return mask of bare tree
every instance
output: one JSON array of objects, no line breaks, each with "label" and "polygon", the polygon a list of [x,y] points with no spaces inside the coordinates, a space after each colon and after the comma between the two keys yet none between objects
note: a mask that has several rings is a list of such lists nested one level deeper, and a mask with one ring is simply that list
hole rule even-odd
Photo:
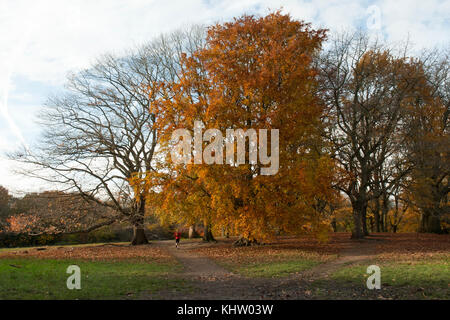
[{"label": "bare tree", "polygon": [[29,166],[27,170],[21,170],[24,174],[42,179],[51,183],[55,183],[67,192],[75,192],[88,201],[92,201],[114,210],[115,214],[114,220],[126,220],[134,227],[134,233],[132,241],[134,245],[148,243],[144,231],[144,217],[146,210],[145,191],[132,187],[131,179],[136,176],[144,178],[151,172],[155,170],[154,161],[157,156],[158,133],[155,127],[159,115],[150,111],[151,104],[158,96],[161,83],[172,81],[178,76],[180,58],[184,54],[190,54],[203,44],[204,28],[195,26],[185,31],[179,31],[159,38],[147,44],[130,51],[125,56],[104,55],[90,68],[71,75],[68,80],[65,93],[50,98],[40,114],[39,119],[44,131],[42,138],[36,148],[16,153],[11,157]]},{"label": "bare tree", "polygon": [[[366,219],[366,214],[369,201],[381,195],[373,192],[373,178],[382,166],[398,166],[393,160],[401,143],[399,136],[395,134],[399,129],[406,104],[414,94],[422,79],[419,64],[406,56],[406,50],[398,54],[361,33],[339,35],[332,40],[330,48],[323,53],[320,59],[321,95],[327,108],[328,136],[333,147],[332,153],[338,164],[340,173],[337,188],[348,196],[352,205],[354,225],[352,238],[361,238],[368,234]],[[393,185],[400,176],[379,177],[379,179],[389,179],[384,182]]]}]

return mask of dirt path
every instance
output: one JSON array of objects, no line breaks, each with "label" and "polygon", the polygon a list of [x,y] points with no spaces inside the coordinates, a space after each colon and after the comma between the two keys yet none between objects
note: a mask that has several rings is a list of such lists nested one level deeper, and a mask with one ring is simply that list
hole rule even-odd
[{"label": "dirt path", "polygon": [[174,246],[173,241],[164,241],[159,244],[182,264],[184,268],[183,275],[187,278],[203,279],[218,278],[226,278],[234,276],[233,274],[217,264],[208,258],[188,251],[198,246],[198,243],[188,243],[180,245],[178,249]]},{"label": "dirt path", "polygon": [[308,279],[309,281],[324,278],[328,278],[333,272],[337,270],[343,266],[353,264],[362,261],[371,259],[375,253],[376,244],[374,240],[365,240],[361,241],[356,241],[342,251],[341,252],[336,260],[331,261],[327,263],[321,264],[311,269],[305,271],[295,276],[303,279]]},{"label": "dirt path", "polygon": [[290,277],[269,279],[265,278],[249,278],[231,273],[208,258],[190,250],[202,246],[202,242],[191,242],[182,244],[179,249],[175,248],[173,241],[162,241],[157,244],[166,250],[183,265],[183,270],[177,277],[188,281],[192,286],[189,291],[168,289],[155,295],[146,295],[142,299],[186,299],[190,300],[205,299],[219,299],[223,300],[230,299],[244,300],[271,299],[311,299],[311,284],[316,280],[326,278],[334,271],[342,266],[370,259],[375,251],[375,242],[366,240],[358,242],[353,242],[348,247],[344,249],[336,260],[323,264]]}]

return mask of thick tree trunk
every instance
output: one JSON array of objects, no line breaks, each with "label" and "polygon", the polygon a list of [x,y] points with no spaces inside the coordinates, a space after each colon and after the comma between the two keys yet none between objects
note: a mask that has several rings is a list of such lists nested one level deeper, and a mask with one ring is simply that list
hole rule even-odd
[{"label": "thick tree trunk", "polygon": [[354,226],[351,237],[353,239],[360,239],[364,238],[364,233],[363,233],[361,221],[361,217],[359,212],[354,212],[353,214]]},{"label": "thick tree trunk", "polygon": [[139,245],[148,244],[148,240],[145,234],[145,231],[143,226],[133,226],[133,237],[131,243],[131,245]]},{"label": "thick tree trunk", "polygon": [[206,224],[204,227],[203,241],[208,242],[216,242],[216,241],[212,233],[212,229],[211,224]]},{"label": "thick tree trunk", "polygon": [[367,226],[367,206],[366,206],[362,209],[361,214],[362,227],[364,236],[368,236],[369,234]]},{"label": "thick tree trunk", "polygon": [[139,245],[148,244],[148,240],[145,234],[144,224],[145,206],[145,199],[142,197],[139,203],[139,205],[138,212],[132,217],[133,229],[133,239],[132,237],[131,245]]},{"label": "thick tree trunk", "polygon": [[358,201],[356,201],[353,205],[353,215],[354,225],[351,238],[354,239],[363,239],[364,237],[364,231],[362,226],[362,222],[363,212],[367,207],[362,204]]}]

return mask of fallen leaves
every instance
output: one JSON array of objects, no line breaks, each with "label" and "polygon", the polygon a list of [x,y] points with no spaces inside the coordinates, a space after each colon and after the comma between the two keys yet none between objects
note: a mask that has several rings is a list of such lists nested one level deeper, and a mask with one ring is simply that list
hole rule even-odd
[{"label": "fallen leaves", "polygon": [[450,255],[450,235],[424,234],[411,233],[397,234],[386,234],[377,234],[375,238],[383,240],[376,243],[376,247],[378,258],[384,260],[407,261],[412,264],[416,261],[433,258],[438,259]]},{"label": "fallen leaves", "polygon": [[232,246],[233,239],[225,240],[213,245],[193,249],[192,251],[216,260],[219,262],[224,262],[232,264],[255,263],[263,263],[267,262],[284,261],[300,258],[315,260],[323,262],[329,261],[335,258],[340,251],[344,248],[350,237],[348,234],[340,233],[342,234],[331,234],[329,243],[321,243],[314,238],[306,236],[298,237],[281,237],[271,243],[259,246],[241,247],[236,247]]},{"label": "fallen leaves", "polygon": [[173,259],[170,255],[160,248],[154,247],[150,245],[146,246],[130,246],[126,245],[116,246],[103,245],[99,246],[73,247],[49,247],[44,250],[8,251],[9,252],[0,253],[0,258],[25,257],[44,259],[76,259],[96,261],[97,260],[121,260],[132,259],[148,261],[168,261]]}]

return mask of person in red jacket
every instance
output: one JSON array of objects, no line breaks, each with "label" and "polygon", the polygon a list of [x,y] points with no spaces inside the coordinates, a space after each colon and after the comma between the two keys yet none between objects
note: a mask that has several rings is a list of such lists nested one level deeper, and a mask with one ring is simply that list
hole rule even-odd
[{"label": "person in red jacket", "polygon": [[176,248],[180,247],[179,246],[181,235],[181,233],[177,230],[176,229],[175,236]]}]

